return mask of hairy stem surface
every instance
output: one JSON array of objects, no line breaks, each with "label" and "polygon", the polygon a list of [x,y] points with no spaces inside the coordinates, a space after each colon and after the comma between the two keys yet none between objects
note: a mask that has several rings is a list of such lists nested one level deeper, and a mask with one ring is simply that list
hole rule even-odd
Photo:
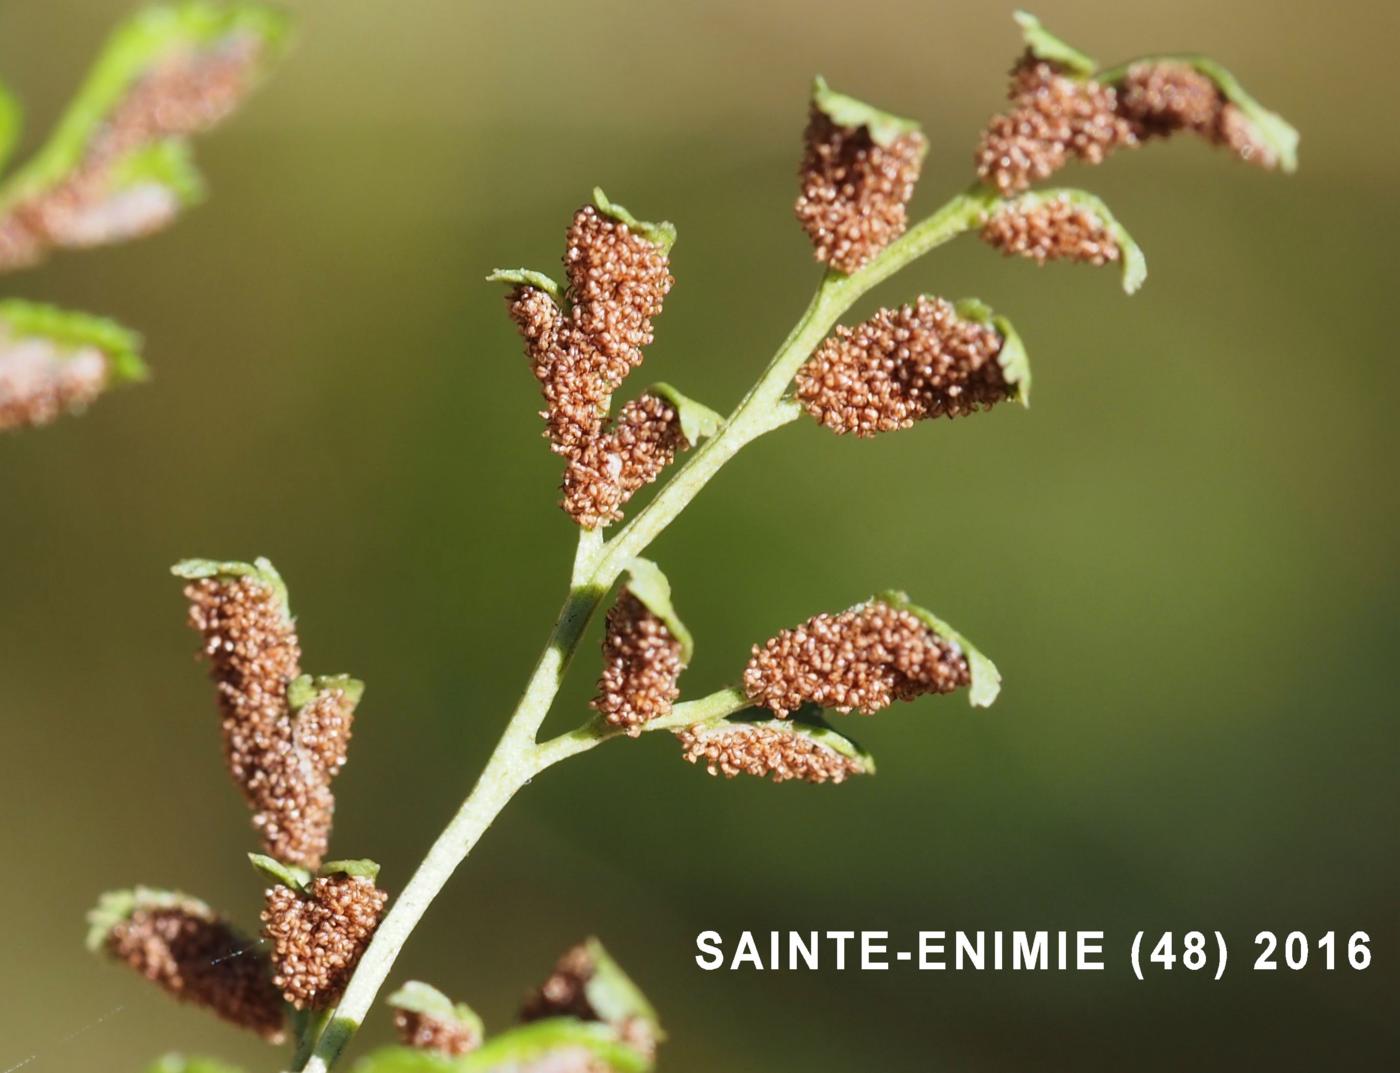
[{"label": "hairy stem surface", "polygon": [[[566,758],[621,734],[598,720],[540,745],[535,742],[580,640],[599,604],[632,558],[642,553],[693,500],[710,479],[748,443],[798,417],[799,407],[783,397],[794,375],[842,316],[866,292],[930,250],[983,221],[996,202],[995,194],[976,186],[948,201],[852,276],[828,271],[809,305],[757,382],[715,435],[697,449],[645,507],[606,544],[600,531],[581,533],[570,592],[513,715],[471,793],[428,852],[378,928],[309,1059],[294,1067],[307,1073],[327,1073],[369,1011],[398,954],[429,905],[512,796],[536,774]],[[700,700],[678,705],[671,715],[646,729],[675,729],[735,712],[748,704],[736,690],[724,690]]]}]

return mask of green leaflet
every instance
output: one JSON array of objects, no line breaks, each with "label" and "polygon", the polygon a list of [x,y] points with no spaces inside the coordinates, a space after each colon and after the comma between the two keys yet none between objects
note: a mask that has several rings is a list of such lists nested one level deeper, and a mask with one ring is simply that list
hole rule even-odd
[{"label": "green leaflet", "polygon": [[675,225],[666,221],[655,223],[639,220],[623,207],[610,201],[600,187],[594,187],[593,197],[596,208],[602,213],[627,225],[629,229],[669,253],[677,238],[677,231]]},{"label": "green leaflet", "polygon": [[569,1053],[589,1058],[600,1068],[616,1073],[649,1073],[651,1062],[638,1052],[620,1041],[612,1026],[569,1018],[551,1018],[516,1027],[495,1036],[474,1052],[455,1059],[403,1047],[384,1048],[369,1055],[355,1065],[353,1073],[492,1073],[496,1071],[516,1071],[556,1054]]},{"label": "green leaflet", "polygon": [[819,74],[814,80],[811,99],[813,105],[839,127],[850,128],[865,128],[876,145],[886,149],[902,136],[922,131],[920,125],[915,121],[890,114],[854,98],[831,89]]},{"label": "green leaflet", "polygon": [[0,169],[4,168],[22,130],[23,118],[22,108],[18,100],[4,85],[0,83]]},{"label": "green leaflet", "polygon": [[1012,16],[1021,29],[1024,42],[1031,54],[1038,59],[1060,65],[1081,78],[1091,75],[1097,67],[1096,61],[1046,30],[1035,16],[1027,12],[1017,10]]},{"label": "green leaflet", "polygon": [[354,877],[368,878],[372,881],[376,879],[381,869],[378,863],[369,859],[344,859],[327,862],[321,866],[318,875],[327,876],[341,874]]},{"label": "green leaflet", "polygon": [[313,874],[305,868],[284,863],[270,856],[257,853],[249,853],[248,858],[254,869],[265,878],[273,882],[304,893],[309,889]]},{"label": "green leaflet", "polygon": [[344,694],[352,709],[358,705],[363,696],[365,686],[362,681],[343,675],[319,676],[303,675],[288,683],[287,696],[289,706],[294,713],[305,707],[323,693],[334,690],[340,690]]},{"label": "green leaflet", "polygon": [[325,862],[316,874],[305,868],[280,861],[270,856],[258,853],[249,853],[248,858],[255,870],[271,881],[304,893],[308,891],[315,876],[345,875],[368,878],[373,881],[379,874],[380,866],[377,862],[367,859],[348,859]]},{"label": "green leaflet", "polygon": [[353,1068],[354,1073],[459,1073],[463,1068],[460,1059],[453,1059],[433,1052],[401,1046],[391,1046],[376,1051],[359,1060]]},{"label": "green leaflet", "polygon": [[458,1060],[460,1073],[484,1073],[501,1068],[512,1068],[560,1050],[584,1051],[614,1073],[647,1073],[652,1065],[642,1054],[618,1040],[616,1032],[610,1025],[583,1021],[571,1018],[549,1018],[514,1028],[489,1040],[478,1050]]},{"label": "green leaflet", "polygon": [[279,601],[289,622],[291,618],[287,587],[272,563],[266,557],[259,557],[252,564],[236,561],[220,561],[205,559],[189,559],[180,561],[171,568],[172,575],[187,580],[195,580],[218,577],[248,577],[271,589]]},{"label": "green leaflet", "polygon": [[286,44],[290,20],[276,8],[254,2],[218,3],[207,0],[184,0],[145,8],[116,29],[47,142],[0,190],[0,210],[62,181],[82,162],[93,139],[107,118],[141,77],[174,56],[248,36],[256,42],[259,67],[264,67]]},{"label": "green leaflet", "polygon": [[619,1028],[626,1023],[639,1020],[648,1026],[652,1038],[659,1043],[666,1038],[655,1010],[642,992],[609,954],[598,939],[591,937],[584,943],[594,971],[584,988],[589,1005],[601,1020]]},{"label": "green leaflet", "polygon": [[64,310],[54,306],[17,299],[0,299],[0,338],[7,334],[18,338],[35,337],[49,340],[66,349],[92,346],[107,357],[109,381],[115,383],[145,380],[150,374],[139,352],[142,342],[138,334],[111,320],[87,314]]},{"label": "green leaflet", "polygon": [[212,1059],[200,1057],[188,1057],[172,1053],[164,1056],[148,1067],[145,1073],[243,1073],[239,1068]]},{"label": "green leaflet", "polygon": [[637,556],[628,562],[626,569],[628,576],[627,589],[650,611],[663,621],[671,633],[681,644],[681,657],[684,664],[688,664],[693,656],[694,650],[693,636],[677,614],[672,602],[670,584],[664,573],[654,562]]},{"label": "green leaflet", "polygon": [[517,269],[501,269],[497,268],[484,278],[488,282],[505,283],[515,285],[527,285],[548,294],[558,306],[564,303],[563,292],[559,284],[546,274],[533,270],[521,268]]},{"label": "green leaflet", "polygon": [[484,1027],[480,1016],[464,1003],[454,1003],[443,993],[430,985],[420,981],[409,981],[387,999],[387,1004],[393,1008],[419,1014],[437,1021],[465,1027],[479,1039],[484,1035]]},{"label": "green leaflet", "polygon": [[873,598],[892,607],[910,612],[924,622],[935,634],[957,645],[967,660],[971,677],[968,702],[975,707],[988,707],[994,702],[1000,690],[1001,676],[995,664],[958,632],[927,610],[913,603],[905,593],[891,589]]},{"label": "green leaflet", "polygon": [[685,395],[668,383],[660,382],[648,387],[648,393],[664,398],[676,409],[680,422],[683,436],[692,447],[697,445],[700,440],[715,435],[723,425],[725,419],[714,410]]},{"label": "green leaflet", "polygon": [[109,891],[101,895],[96,906],[85,915],[89,928],[86,938],[86,947],[94,952],[101,948],[112,928],[128,919],[138,910],[178,908],[191,915],[208,920],[214,919],[216,914],[206,903],[180,892],[143,887],[137,887],[132,889]]},{"label": "green leaflet", "polygon": [[1002,336],[1003,344],[997,356],[1004,379],[1017,390],[1015,397],[1025,408],[1029,406],[1031,384],[1032,380],[1028,354],[1019,334],[1007,318],[993,313],[990,307],[977,298],[966,298],[955,302],[955,310],[961,318],[983,324],[990,324]]},{"label": "green leaflet", "polygon": [[136,186],[148,184],[157,185],[171,192],[182,207],[195,204],[205,197],[204,181],[193,161],[190,143],[185,138],[169,138],[149,144],[127,155],[113,165],[110,193],[117,193]]}]

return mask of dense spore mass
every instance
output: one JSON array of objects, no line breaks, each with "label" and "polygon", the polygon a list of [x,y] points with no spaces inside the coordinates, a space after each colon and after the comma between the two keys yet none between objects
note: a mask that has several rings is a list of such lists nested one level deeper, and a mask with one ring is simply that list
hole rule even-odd
[{"label": "dense spore mass", "polygon": [[652,481],[684,445],[673,410],[660,399],[646,395],[625,407],[615,422],[607,418],[613,394],[643,358],[643,349],[653,341],[652,323],[673,283],[666,249],[591,205],[578,210],[568,233],[564,261],[568,282],[563,308],[547,292],[526,284],[515,287],[507,298],[510,315],[522,335],[533,372],[541,384],[550,448],[566,460],[562,507],[582,526],[591,529],[621,518],[621,507],[639,488]]},{"label": "dense spore mass", "polygon": [[1268,169],[1279,166],[1278,154],[1261,139],[1255,125],[1237,105],[1227,99],[1212,79],[1184,61],[1158,60],[1135,64],[1129,68],[1118,88],[1121,113],[1133,124],[1137,138],[1165,137],[1180,131],[1191,131],[1214,145],[1225,147],[1243,160]]},{"label": "dense spore mass", "polygon": [[447,1021],[416,1011],[401,1009],[395,1011],[395,1027],[400,1042],[407,1046],[452,1057],[460,1056],[476,1049],[481,1043],[481,1035],[468,1025]]},{"label": "dense spore mass", "polygon": [[622,508],[638,490],[654,482],[680,451],[689,448],[675,407],[657,395],[645,394],[625,404],[614,420],[609,420],[579,452],[568,460],[562,485],[565,510],[585,528],[591,529],[622,519]]},{"label": "dense spore mass", "polygon": [[313,869],[319,866],[327,851],[335,804],[329,781],[343,767],[353,719],[354,701],[342,688],[325,689],[294,713],[288,699],[288,685],[301,674],[299,641],[282,599],[266,582],[245,575],[200,578],[186,586],[191,626],[202,634],[221,708],[225,759],[231,774],[254,813],[253,820],[268,853],[282,861]]},{"label": "dense spore mass", "polygon": [[755,646],[742,680],[748,698],[782,718],[807,703],[844,712],[854,710],[869,716],[897,700],[908,701],[926,694],[947,693],[970,684],[971,678],[967,659],[956,644],[939,636],[915,613],[875,600],[837,614],[822,613],[791,629],[785,629],[761,646]]},{"label": "dense spore mass", "polygon": [[110,372],[107,356],[95,346],[66,347],[52,340],[39,337],[15,337],[0,321],[0,432],[49,424],[62,415],[80,411],[95,400],[108,387]]},{"label": "dense spore mass", "polygon": [[112,926],[103,945],[109,955],[124,963],[179,1000],[208,1009],[226,1021],[251,1030],[274,1043],[282,1038],[284,1010],[278,990],[271,981],[268,960],[256,949],[256,944],[203,906],[195,903],[134,908],[130,915]]},{"label": "dense spore mass", "polygon": [[1017,200],[1006,203],[990,217],[980,233],[983,240],[1006,254],[1028,257],[1041,264],[1051,260],[1066,260],[1099,266],[1121,260],[1121,250],[1115,236],[1099,214],[1065,197],[1032,200]]},{"label": "dense spore mass", "polygon": [[593,705],[611,726],[622,728],[635,738],[646,723],[669,714],[679,693],[678,678],[683,668],[682,645],[662,620],[629,591],[623,590],[613,607],[608,610],[603,646],[603,667]]},{"label": "dense spore mass", "polygon": [[260,58],[261,42],[251,35],[234,34],[205,48],[191,48],[170,57],[136,81],[96,130],[75,170],[60,180],[12,205],[0,220],[0,271],[34,263],[51,248],[92,246],[143,235],[167,225],[180,209],[180,194],[161,182],[137,180],[118,184],[120,166],[135,152],[162,141],[204,131],[225,118],[248,92]]},{"label": "dense spore mass", "polygon": [[268,890],[262,918],[265,938],[271,943],[275,985],[281,989],[284,999],[299,1009],[322,1009],[338,1000],[380,921],[389,896],[368,877],[338,874],[315,878],[306,893],[279,884]]},{"label": "dense spore mass", "polygon": [[801,188],[795,207],[796,216],[811,240],[817,260],[847,274],[857,271],[905,231],[907,224],[907,206],[919,176],[928,142],[918,131],[903,132],[884,147],[876,143],[867,127],[841,127],[814,103],[805,136],[805,151],[800,170]]},{"label": "dense spore mass", "polygon": [[[590,941],[571,948],[563,954],[544,983],[528,995],[521,1009],[520,1018],[525,1023],[556,1017],[571,1017],[586,1021],[611,1023],[622,1041],[646,1057],[654,1056],[659,1042],[657,1026],[652,1018],[634,1010],[612,1021],[592,1005],[588,996],[589,985],[599,971],[592,947],[597,943]],[[593,1067],[586,1064],[579,1067],[585,1073],[593,1073]],[[621,982],[629,989],[633,986],[623,978]],[[620,971],[612,964],[612,971],[620,976]]]},{"label": "dense spore mass", "polygon": [[710,774],[732,778],[742,774],[771,778],[776,784],[795,779],[816,784],[828,782],[838,783],[865,770],[861,763],[829,746],[785,727],[723,722],[713,725],[698,725],[678,731],[676,735],[683,747],[685,759],[693,763],[703,763]]},{"label": "dense spore mass", "polygon": [[1016,396],[1015,385],[1009,384],[997,359],[1005,341],[993,326],[960,317],[951,302],[923,296],[895,310],[884,309],[854,328],[838,327],[798,372],[795,383],[797,399],[811,416],[836,433],[867,437],[883,432],[906,428],[923,419],[966,415]]},{"label": "dense spore mass", "polygon": [[993,118],[984,131],[975,158],[978,177],[1005,196],[1023,192],[1036,182],[1042,181],[1073,159],[1096,165],[1117,148],[1134,145],[1137,140],[1133,124],[1119,113],[1116,88],[1088,79],[1074,78],[1057,65],[1026,54],[1013,70],[1009,95],[1013,108]]},{"label": "dense spore mass", "polygon": [[1132,122],[1139,138],[1166,136],[1185,129],[1208,135],[1215,127],[1223,104],[1219,91],[1211,79],[1185,64],[1168,62],[1152,62],[1132,65],[1118,88],[1120,112]]}]

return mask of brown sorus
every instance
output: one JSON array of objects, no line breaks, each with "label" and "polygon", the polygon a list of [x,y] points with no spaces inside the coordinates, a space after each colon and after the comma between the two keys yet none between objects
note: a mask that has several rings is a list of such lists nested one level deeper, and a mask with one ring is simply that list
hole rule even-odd
[{"label": "brown sorus", "polygon": [[1013,70],[1009,95],[1013,108],[993,118],[984,131],[975,157],[978,176],[1004,196],[1019,193],[1054,173],[1072,158],[1096,165],[1117,148],[1137,144],[1132,123],[1117,112],[1117,90],[1089,79],[1074,79],[1054,64],[1026,55]]},{"label": "brown sorus", "polygon": [[813,105],[805,135],[805,150],[799,173],[801,185],[794,213],[811,240],[817,260],[847,274],[855,272],[904,232],[907,225],[907,206],[919,176],[927,146],[926,138],[916,130],[901,134],[884,147],[876,143],[867,127],[842,127],[817,106]]},{"label": "brown sorus", "polygon": [[828,746],[783,727],[738,723],[722,723],[715,725],[690,727],[675,733],[683,746],[685,759],[693,763],[703,763],[710,774],[731,778],[744,774],[761,777],[770,776],[775,784],[794,779],[816,784],[828,782],[838,783],[865,770],[860,763]]},{"label": "brown sorus", "polygon": [[881,432],[911,427],[917,420],[965,415],[1015,396],[1014,387],[1007,383],[997,359],[1004,341],[994,327],[960,317],[949,301],[922,296],[914,303],[895,310],[884,309],[854,328],[838,327],[799,371],[796,378],[796,396],[808,413],[834,432],[869,437]]},{"label": "brown sorus", "polygon": [[647,722],[669,714],[679,693],[678,680],[682,667],[682,646],[662,620],[630,592],[624,589],[608,613],[603,646],[603,666],[593,707],[602,714],[610,725],[624,729],[635,738]]},{"label": "brown sorus", "polygon": [[226,1021],[251,1030],[274,1043],[282,1038],[284,1010],[277,987],[273,984],[267,959],[256,948],[256,944],[203,906],[194,904],[136,908],[127,918],[113,925],[105,940],[105,950],[178,999],[209,1009]]},{"label": "brown sorus", "polygon": [[991,216],[981,231],[982,239],[1006,254],[1029,257],[1041,265],[1050,260],[1068,260],[1099,266],[1120,260],[1121,251],[1115,237],[1098,214],[1064,197],[1007,202]]},{"label": "brown sorus", "polygon": [[315,878],[306,894],[279,884],[268,890],[262,918],[265,938],[272,944],[273,981],[288,1002],[299,1008],[321,1009],[338,1000],[379,923],[389,896],[367,877],[339,874]]},{"label": "brown sorus", "polygon": [[908,701],[925,694],[950,692],[971,683],[968,663],[957,646],[938,636],[917,615],[875,600],[837,614],[821,613],[795,628],[785,629],[761,646],[755,646],[742,680],[748,698],[783,718],[807,702],[844,712],[855,710],[868,716],[899,700]]}]

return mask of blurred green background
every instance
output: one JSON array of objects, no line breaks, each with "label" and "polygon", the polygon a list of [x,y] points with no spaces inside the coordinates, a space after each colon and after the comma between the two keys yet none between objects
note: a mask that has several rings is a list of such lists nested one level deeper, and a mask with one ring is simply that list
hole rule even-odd
[{"label": "blurred green background", "polygon": [[[1367,2],[1111,4],[1041,3],[1046,24],[1107,61],[1164,48],[1209,50],[1304,131],[1301,173],[1284,179],[1183,140],[1065,175],[1104,195],[1149,253],[1150,283],[1130,301],[1112,271],[1006,261],[966,238],[882,287],[878,299],[978,295],[1015,318],[1036,363],[1036,405],[856,443],[799,423],[744,452],[655,546],[700,646],[685,687],[695,696],[733,678],[754,641],[814,613],[901,585],[972,636],[1002,665],[1007,688],[990,712],[930,699],[852,726],[881,762],[880,776],[837,788],[710,780],[660,737],[610,746],[549,773],[518,798],[436,904],[393,976],[429,978],[501,1026],[567,943],[596,931],[649,991],[671,1031],[666,1070],[1393,1070],[1397,1058],[1396,777],[1397,513],[1393,266],[1400,159],[1391,124],[1396,8]],[[199,148],[214,196],[168,234],[5,278],[4,291],[112,315],[145,331],[156,380],[103,401],[87,417],[0,441],[0,802],[8,879],[0,888],[0,1070],[130,1072],[168,1048],[214,1053],[270,1072],[280,1057],[83,952],[81,917],[101,889],[140,882],[189,889],[254,927],[259,897],[245,812],[220,765],[216,711],[168,564],[185,555],[272,556],[290,582],[310,671],[352,671],[370,684],[339,795],[336,853],[379,858],[386,887],[398,888],[485,761],[561,598],[573,533],[554,503],[558,466],[539,437],[537,393],[487,270],[497,265],[557,266],[565,224],[595,182],[638,213],[678,222],[674,289],[639,384],[661,378],[728,410],[803,306],[817,275],[790,209],[810,75],[924,121],[933,143],[917,205],[927,209],[967,181],[977,129],[999,105],[1017,38],[1007,8],[959,2],[381,3],[304,2],[299,49],[249,109]],[[1112,962],[1101,974],[701,973],[692,962],[696,931],[785,928],[1103,928]],[[125,2],[8,0],[0,8],[0,70],[30,104],[31,139],[47,127]],[[1370,971],[1252,973],[1252,937],[1259,929],[1371,931],[1376,958]],[[1234,944],[1227,979],[1130,976],[1125,952],[1136,929],[1223,929]],[[591,638],[551,726],[581,719],[597,665]],[[359,1046],[388,1038],[381,1012]]]}]

